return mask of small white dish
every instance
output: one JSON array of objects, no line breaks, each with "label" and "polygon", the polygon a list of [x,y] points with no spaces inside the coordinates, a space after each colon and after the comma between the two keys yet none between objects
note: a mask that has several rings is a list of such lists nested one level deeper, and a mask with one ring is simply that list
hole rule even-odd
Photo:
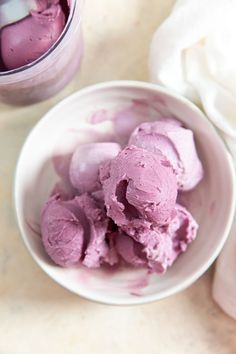
[{"label": "small white dish", "polygon": [[[153,84],[131,81],[116,81],[96,85],[83,89],[64,100],[49,111],[34,128],[28,137],[22,149],[16,170],[14,198],[17,219],[23,240],[32,256],[42,269],[55,281],[69,290],[88,299],[108,304],[125,305],[148,303],[176,293],[190,285],[204,273],[217,257],[223,246],[229,233],[235,209],[235,174],[232,159],[225,145],[213,126],[200,110],[187,100]],[[63,155],[72,151],[77,144],[98,141],[111,141],[115,139],[125,142],[130,131],[141,122],[156,119],[160,117],[174,117],[183,122],[185,126],[193,130],[199,155],[203,163],[205,174],[203,181],[191,192],[184,195],[183,200],[200,225],[197,238],[164,275],[151,274],[147,277],[146,270],[129,268],[112,272],[104,268],[93,270],[82,267],[70,269],[61,268],[52,263],[43,249],[39,232],[40,211],[58,178],[54,170],[52,159],[55,155]],[[119,112],[115,120],[113,114]],[[131,105],[135,111],[130,110]]]}]

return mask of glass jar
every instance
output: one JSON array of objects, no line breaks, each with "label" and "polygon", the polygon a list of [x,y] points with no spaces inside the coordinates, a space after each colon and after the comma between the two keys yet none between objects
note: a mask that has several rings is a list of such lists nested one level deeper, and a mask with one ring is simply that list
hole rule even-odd
[{"label": "glass jar", "polygon": [[83,4],[83,0],[72,0],[70,3],[70,14],[65,27],[60,37],[48,51],[34,62],[16,69],[3,72],[0,72],[0,101],[8,104],[17,105],[25,105],[38,102],[48,98],[60,91],[74,76],[80,65],[83,50],[83,46],[81,28],[81,15]]}]

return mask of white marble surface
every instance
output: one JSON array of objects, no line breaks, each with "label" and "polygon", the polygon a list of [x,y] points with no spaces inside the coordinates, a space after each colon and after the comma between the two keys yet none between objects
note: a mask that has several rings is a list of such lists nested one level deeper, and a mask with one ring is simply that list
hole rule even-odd
[{"label": "white marble surface", "polygon": [[0,105],[0,288],[0,354],[40,354],[45,353],[68,354],[139,354],[148,353],[153,354],[236,354],[236,322],[227,317],[212,301],[210,290],[212,272],[211,270],[190,288],[177,295],[162,301],[147,305],[135,307],[120,307],[106,306],[86,301],[61,288],[47,277],[32,260],[21,240],[15,221],[12,199],[12,188],[15,166],[20,149],[27,134],[34,125],[47,110],[62,98],[81,87],[104,80],[121,79],[131,79],[148,80],[147,62],[148,48],[153,31],[168,14],[175,0],[87,0],[84,15],[85,55],[81,71],[70,85],[56,97],[46,102],[29,107],[15,108]]}]

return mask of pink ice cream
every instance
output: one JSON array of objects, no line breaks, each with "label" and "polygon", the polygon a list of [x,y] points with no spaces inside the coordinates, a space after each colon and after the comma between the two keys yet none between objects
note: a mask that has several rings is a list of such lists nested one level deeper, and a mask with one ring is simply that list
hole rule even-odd
[{"label": "pink ice cream", "polygon": [[95,268],[100,266],[107,258],[109,253],[109,249],[105,239],[108,226],[108,219],[105,214],[104,210],[96,203],[94,199],[87,194],[83,194],[82,196],[76,197],[76,201],[81,209],[85,213],[89,228],[88,227],[87,234],[88,243],[84,253],[83,261],[82,263],[86,266],[90,268]]},{"label": "pink ice cream", "polygon": [[79,145],[75,151],[72,157],[69,170],[70,180],[73,187],[77,189],[79,193],[89,192],[93,192],[101,189],[101,184],[99,178],[99,168],[100,164],[117,156],[121,149],[120,145],[115,143],[105,143],[93,143],[89,144]]},{"label": "pink ice cream", "polygon": [[7,70],[18,68],[32,62],[37,59],[50,49],[51,47],[57,40],[61,34],[65,26],[66,21],[66,17],[59,0],[36,0],[36,10],[28,13],[26,17],[3,27],[1,31],[1,58]]},{"label": "pink ice cream", "polygon": [[76,208],[75,201],[64,202],[60,200],[58,196],[53,196],[44,206],[41,217],[41,225],[42,241],[47,253],[55,263],[63,267],[67,267],[77,265],[82,255],[85,241],[85,230],[87,230],[86,219],[80,208]]},{"label": "pink ice cream", "polygon": [[62,201],[59,196],[52,197],[46,204],[43,209],[41,219],[41,228],[43,244],[47,253],[55,263],[61,266],[66,267],[74,266],[78,265],[80,261],[88,267],[98,267],[101,263],[105,262],[113,264],[115,259],[110,255],[110,251],[105,240],[108,224],[108,220],[103,210],[99,207],[94,199],[87,194],[84,194],[69,201]]},{"label": "pink ice cream", "polygon": [[150,270],[159,273],[165,272],[167,268],[171,266],[181,252],[186,251],[188,244],[192,242],[196,238],[198,227],[198,225],[190,213],[183,207],[177,204],[175,208],[176,213],[173,219],[167,225],[150,229],[146,228],[141,233],[137,233],[133,238],[122,232],[119,233],[116,239],[116,246],[118,254],[128,263],[134,266],[147,266]]},{"label": "pink ice cream", "polygon": [[144,248],[143,245],[134,240],[134,239],[120,230],[121,231],[117,233],[115,241],[116,248],[117,252],[125,262],[136,267],[145,266],[147,266],[147,260],[144,252]]},{"label": "pink ice cream", "polygon": [[182,127],[181,123],[175,120],[166,119],[151,123],[144,123],[137,127],[131,135],[128,146],[121,150],[120,145],[113,143],[97,143],[81,145],[77,147],[73,154],[54,159],[55,168],[62,180],[56,186],[53,192],[57,194],[50,198],[43,209],[41,221],[42,239],[45,250],[55,263],[64,267],[84,265],[89,268],[96,268],[106,264],[111,265],[128,264],[134,267],[146,267],[149,272],[164,273],[196,237],[198,228],[198,224],[187,209],[176,203],[178,190],[187,190],[193,188],[201,179],[203,175],[202,165],[197,155],[192,132]]},{"label": "pink ice cream", "polygon": [[103,189],[107,211],[107,215],[119,226],[126,230],[135,227],[135,222],[143,224],[146,222],[157,224],[164,224],[168,222],[172,219],[177,195],[177,187],[176,178],[172,169],[169,163],[161,153],[157,154],[152,153],[134,146],[129,146],[123,150],[112,160],[104,164],[100,168],[100,177]]},{"label": "pink ice cream", "polygon": [[133,145],[157,154],[161,151],[163,154],[171,164],[175,172],[177,178],[178,188],[180,190],[186,191],[192,189],[199,183],[203,176],[203,168],[201,162],[198,157],[194,141],[193,132],[190,130],[183,127],[179,121],[172,119],[162,119],[158,121],[143,123],[137,127],[131,135],[129,141],[129,145]]}]

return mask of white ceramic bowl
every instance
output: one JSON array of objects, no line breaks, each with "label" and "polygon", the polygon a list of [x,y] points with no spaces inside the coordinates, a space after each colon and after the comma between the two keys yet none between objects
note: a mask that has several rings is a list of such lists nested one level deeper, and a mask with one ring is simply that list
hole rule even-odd
[{"label": "white ceramic bowl", "polygon": [[[86,298],[108,304],[124,305],[139,304],[161,299],[177,292],[187,287],[205,272],[218,255],[226,240],[232,223],[235,207],[235,175],[231,157],[220,137],[212,125],[199,109],[185,99],[175,95],[158,86],[142,82],[121,81],[98,84],[79,91],[61,102],[48,112],[35,127],[27,138],[20,155],[16,171],[15,186],[15,205],[17,218],[22,237],[32,256],[42,269],[54,280],[71,291]],[[77,144],[95,141],[107,141],[120,138],[125,142],[123,134],[133,129],[139,122],[156,119],[161,116],[178,118],[186,126],[193,130],[199,154],[204,166],[205,174],[204,179],[195,190],[183,196],[184,202],[197,220],[200,226],[197,238],[164,275],[151,274],[148,279],[144,270],[130,269],[114,272],[102,269],[96,270],[90,270],[83,267],[71,269],[63,269],[53,264],[46,255],[42,246],[39,231],[39,220],[41,207],[48,197],[55,182],[58,178],[53,168],[52,157],[59,154],[66,154],[72,151]],[[114,114],[119,110],[118,118],[114,119]],[[129,110],[132,105],[134,113]]]}]

